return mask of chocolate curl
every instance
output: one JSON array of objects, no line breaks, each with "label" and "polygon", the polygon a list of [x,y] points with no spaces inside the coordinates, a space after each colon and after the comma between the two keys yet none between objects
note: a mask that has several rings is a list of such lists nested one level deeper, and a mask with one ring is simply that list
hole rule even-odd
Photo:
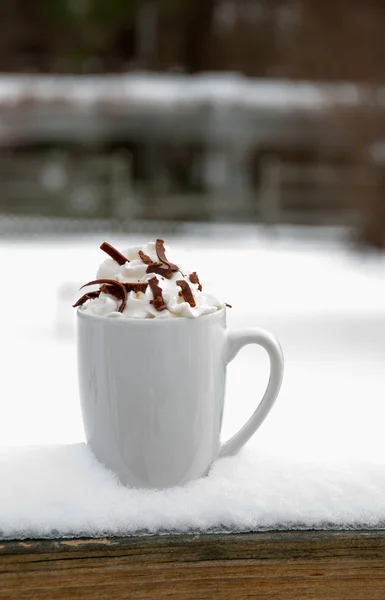
[{"label": "chocolate curl", "polygon": [[164,242],[164,240],[158,239],[156,241],[156,252],[159,260],[164,264],[172,271],[176,272],[180,270],[178,266],[174,264],[169,262],[165,255]]},{"label": "chocolate curl", "polygon": [[191,289],[188,283],[184,280],[177,280],[176,284],[181,287],[181,291],[179,293],[183,298],[191,307],[195,307],[196,305]]},{"label": "chocolate curl", "polygon": [[100,249],[107,253],[107,254],[121,266],[130,261],[115,248],[112,246],[107,242],[103,242],[100,247]]},{"label": "chocolate curl", "polygon": [[225,303],[225,306],[229,308],[232,308],[232,305]]},{"label": "chocolate curl", "polygon": [[158,274],[167,279],[171,279],[173,272],[168,268],[161,265],[161,263],[152,263],[147,267],[146,272],[149,273],[154,273]]},{"label": "chocolate curl", "polygon": [[153,264],[153,263],[152,259],[141,250],[138,251],[140,252],[138,252],[141,259],[145,264],[149,265]]},{"label": "chocolate curl", "polygon": [[158,311],[163,311],[166,307],[162,294],[162,289],[158,286],[159,280],[155,276],[149,280],[148,283],[151,289],[154,298],[150,302],[154,307]]},{"label": "chocolate curl", "polygon": [[77,301],[73,306],[73,307],[77,307],[83,305],[87,300],[97,298],[100,294],[100,290],[92,292],[89,292],[85,294],[79,299]]},{"label": "chocolate curl", "polygon": [[202,291],[202,286],[199,280],[199,278],[196,272],[194,272],[190,274],[189,277],[190,282],[194,284],[198,284],[198,290],[201,291]]},{"label": "chocolate curl", "polygon": [[108,290],[106,293],[113,295],[118,298],[122,300],[121,304],[118,310],[121,314],[126,306],[127,298],[127,291],[124,285],[120,282],[115,280],[107,279],[98,279],[87,283],[83,285],[80,289],[82,289],[87,286],[97,284],[109,284]]}]

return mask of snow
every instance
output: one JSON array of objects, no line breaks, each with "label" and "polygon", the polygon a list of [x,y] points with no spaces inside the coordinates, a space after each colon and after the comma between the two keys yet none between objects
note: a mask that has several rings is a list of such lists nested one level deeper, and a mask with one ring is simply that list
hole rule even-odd
[{"label": "snow", "polygon": [[[367,88],[350,83],[328,84],[315,84],[307,82],[296,82],[282,79],[270,80],[248,78],[238,73],[205,73],[194,76],[179,74],[158,74],[145,72],[118,75],[82,76],[36,75],[0,75],[0,103],[13,104],[28,99],[28,102],[47,103],[63,102],[83,107],[91,107],[98,104],[109,103],[122,106],[132,104],[143,108],[147,106],[170,110],[194,105],[233,106],[248,108],[259,108],[280,110],[297,109],[317,110],[327,108],[330,104],[357,105],[362,95],[367,93]],[[378,101],[382,99],[381,88],[378,92]]]},{"label": "snow", "polygon": [[[285,356],[285,375],[281,393],[269,417],[244,450],[234,457],[216,462],[208,477],[180,489],[150,492],[125,488],[93,458],[84,443],[77,389],[74,313],[70,306],[79,286],[91,277],[102,257],[98,246],[105,238],[118,247],[148,241],[153,236],[108,236],[64,239],[56,242],[4,241],[0,242],[2,339],[2,373],[0,461],[0,537],[69,535],[128,534],[136,532],[247,530],[292,527],[383,527],[385,523],[385,439],[383,434],[385,389],[383,361],[385,346],[385,257],[367,254],[360,255],[339,239],[297,235],[297,231],[277,230],[274,236],[254,227],[206,230],[202,227],[183,236],[167,237],[167,242],[184,255],[184,263],[197,269],[202,281],[233,307],[228,318],[229,327],[259,326],[271,330],[280,340]],[[248,347],[229,365],[223,439],[227,439],[244,423],[264,391],[269,363],[261,348]]]},{"label": "snow", "polygon": [[2,489],[0,499],[0,538],[124,535],[175,532],[214,532],[293,528],[365,528],[385,526],[383,466],[362,462],[336,461],[332,464],[316,463],[308,461],[297,462],[272,456],[261,446],[243,450],[238,456],[218,461],[208,476],[182,487],[164,491],[145,491],[125,488],[117,483],[113,475],[101,467],[82,443],[70,446],[40,447],[13,451],[10,456],[0,454],[0,472],[9,484]]}]

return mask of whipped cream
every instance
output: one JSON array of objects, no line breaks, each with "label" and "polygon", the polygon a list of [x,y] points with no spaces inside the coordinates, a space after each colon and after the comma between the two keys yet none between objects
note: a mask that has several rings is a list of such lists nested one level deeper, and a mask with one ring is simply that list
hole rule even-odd
[{"label": "whipped cream", "polygon": [[[223,302],[203,290],[196,273],[185,271],[173,257],[169,248],[163,246],[162,239],[145,245],[126,248],[120,252],[105,243],[100,247],[115,258],[107,258],[100,266],[97,272],[96,282],[101,288],[95,292],[87,292],[74,306],[82,306],[81,310],[92,315],[122,318],[167,318],[186,317],[193,318],[212,313],[225,306]],[[128,261],[120,265],[124,259]],[[134,289],[130,289],[130,283]]]}]

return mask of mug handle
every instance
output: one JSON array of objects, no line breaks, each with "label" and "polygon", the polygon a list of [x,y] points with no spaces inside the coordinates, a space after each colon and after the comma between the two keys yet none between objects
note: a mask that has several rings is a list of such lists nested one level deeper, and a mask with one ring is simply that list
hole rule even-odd
[{"label": "mug handle", "polygon": [[279,343],[273,335],[262,329],[252,328],[250,329],[228,331],[226,336],[227,352],[227,365],[232,361],[243,346],[250,344],[257,344],[263,347],[268,353],[270,360],[270,375],[267,387],[264,395],[261,401],[252,415],[242,428],[232,437],[221,446],[218,458],[220,458],[233,455],[247,442],[260,426],[263,422],[274,404],[280,389],[283,375],[284,365],[284,361],[282,351]]}]

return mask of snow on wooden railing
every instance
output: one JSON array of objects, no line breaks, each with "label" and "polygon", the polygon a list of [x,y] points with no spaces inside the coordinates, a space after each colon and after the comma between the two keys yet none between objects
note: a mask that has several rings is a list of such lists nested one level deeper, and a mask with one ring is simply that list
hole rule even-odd
[{"label": "snow on wooden railing", "polygon": [[59,75],[0,75],[0,106],[15,106],[19,104],[64,103],[80,107],[100,105],[127,107],[133,105],[145,109],[166,110],[210,105],[218,108],[231,107],[241,107],[245,109],[302,110],[318,111],[333,106],[356,106],[365,101],[368,94],[383,103],[384,90],[380,89],[373,91],[365,87],[350,83],[328,84],[316,84],[308,82],[282,80],[254,79],[235,74],[210,73],[193,76],[169,74],[138,73],[134,74],[89,76]]}]

